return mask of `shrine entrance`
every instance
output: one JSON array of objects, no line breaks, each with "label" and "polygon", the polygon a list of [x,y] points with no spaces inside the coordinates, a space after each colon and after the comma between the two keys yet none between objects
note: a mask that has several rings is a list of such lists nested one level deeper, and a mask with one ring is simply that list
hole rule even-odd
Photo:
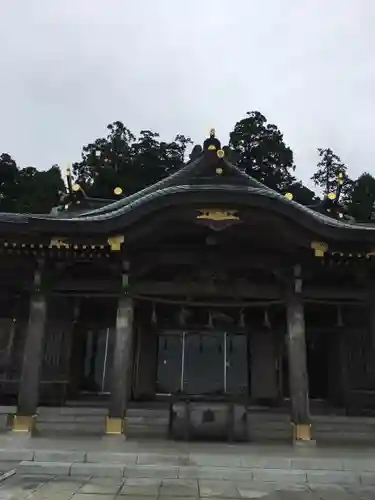
[{"label": "shrine entrance", "polygon": [[216,331],[194,331],[164,331],[159,333],[158,338],[157,385],[156,390],[157,394],[175,394],[179,393],[190,395],[219,395],[223,394],[248,395],[249,379],[248,348],[247,337],[245,333]]}]

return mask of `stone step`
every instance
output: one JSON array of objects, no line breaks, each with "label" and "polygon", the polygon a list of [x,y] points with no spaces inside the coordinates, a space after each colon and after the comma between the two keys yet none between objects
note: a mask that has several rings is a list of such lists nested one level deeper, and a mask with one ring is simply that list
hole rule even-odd
[{"label": "stone step", "polygon": [[57,433],[61,434],[84,435],[103,435],[105,432],[106,417],[109,411],[103,408],[77,407],[39,407],[37,415],[35,429],[38,434],[43,434],[52,435]]},{"label": "stone step", "polygon": [[105,432],[105,423],[101,424],[93,424],[75,423],[71,422],[67,423],[43,422],[37,422],[35,429],[38,434],[42,434],[55,435],[58,433],[60,435],[68,434],[79,435],[103,435]]},{"label": "stone step", "polygon": [[168,408],[129,408],[127,412],[127,433],[129,437],[166,437],[168,433],[169,417],[169,412]]},{"label": "stone step", "polygon": [[73,423],[85,423],[90,424],[101,423],[105,422],[106,418],[102,416],[82,415],[53,415],[49,416],[45,415],[42,416],[38,415],[36,419],[36,423],[54,423],[58,424]]},{"label": "stone step", "polygon": [[39,407],[37,410],[37,414],[40,416],[69,415],[74,415],[95,416],[93,415],[100,416],[108,416],[108,408],[86,407],[72,407],[64,406],[62,407]]},{"label": "stone step", "polygon": [[290,466],[284,466],[281,459],[278,467],[274,459],[272,468],[266,468],[253,465],[249,467],[240,467],[233,464],[224,467],[203,465],[199,466],[190,466],[163,464],[146,465],[115,463],[108,462],[102,463],[73,462],[69,461],[50,462],[34,461],[22,461],[17,468],[18,472],[23,475],[38,475],[84,477],[82,476],[117,478],[127,478],[178,479],[199,479],[271,482],[281,482],[285,485],[297,485],[331,483],[336,485],[341,484],[346,485],[375,484],[375,475],[374,471],[368,472],[360,468],[344,470],[341,464],[322,470],[305,466],[299,468],[293,467],[292,460]]},{"label": "stone step", "polygon": [[152,418],[148,416],[139,416],[135,417],[127,415],[127,422],[135,425],[138,424],[143,424],[160,426],[161,425],[168,425],[169,419],[169,417],[160,417]]},{"label": "stone step", "polygon": [[167,409],[151,409],[133,408],[129,408],[127,411],[127,417],[131,417],[137,418],[135,417],[156,418],[167,418],[168,420],[169,414],[169,410]]}]

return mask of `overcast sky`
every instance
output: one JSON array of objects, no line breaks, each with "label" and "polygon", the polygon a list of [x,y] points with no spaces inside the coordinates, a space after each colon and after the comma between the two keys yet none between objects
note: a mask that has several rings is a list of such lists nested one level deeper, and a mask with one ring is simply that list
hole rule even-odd
[{"label": "overcast sky", "polygon": [[0,152],[9,152],[21,166],[32,165],[45,170],[55,163],[63,166],[80,158],[81,146],[106,134],[106,124],[121,119],[135,134],[144,127],[159,132],[163,140],[171,140],[176,133],[182,133],[201,143],[212,126],[216,127],[218,136],[225,143],[234,124],[250,110],[259,110],[284,133],[285,142],[294,150],[298,177],[308,180],[317,161],[316,147],[332,147],[347,164],[353,177],[366,169],[375,175],[374,149],[375,79],[375,0],[44,0],[0,0],[0,64]]}]

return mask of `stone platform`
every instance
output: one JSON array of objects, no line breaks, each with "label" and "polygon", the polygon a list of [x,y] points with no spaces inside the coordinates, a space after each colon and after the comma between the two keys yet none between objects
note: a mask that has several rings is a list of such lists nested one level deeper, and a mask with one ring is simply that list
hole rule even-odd
[{"label": "stone platform", "polygon": [[115,478],[121,480],[136,478],[140,479],[177,480],[275,482],[291,485],[330,484],[347,485],[375,485],[375,473],[374,448],[343,447],[339,448],[294,448],[290,446],[263,446],[251,444],[191,443],[155,440],[135,441],[114,437],[96,438],[84,438],[72,440],[63,439],[29,438],[25,436],[1,436],[0,441],[0,459],[2,471],[16,469],[18,475],[39,475],[77,478],[82,477],[94,477]]}]

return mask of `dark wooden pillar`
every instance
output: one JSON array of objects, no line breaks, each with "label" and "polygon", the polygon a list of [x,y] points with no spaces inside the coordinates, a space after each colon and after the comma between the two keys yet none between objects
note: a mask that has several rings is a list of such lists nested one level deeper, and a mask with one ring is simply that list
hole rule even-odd
[{"label": "dark wooden pillar", "polygon": [[46,323],[47,308],[45,296],[41,290],[41,270],[42,266],[39,262],[34,275],[34,287],[31,294],[29,317],[24,348],[23,362],[18,397],[18,405],[17,414],[14,424],[14,430],[22,432],[32,432],[33,418],[37,409],[39,398],[39,381],[40,377],[43,352],[43,340]]},{"label": "dark wooden pillar", "polygon": [[120,434],[124,433],[124,419],[126,412],[127,402],[132,371],[133,322],[133,301],[126,293],[126,288],[129,277],[123,276],[123,295],[120,296],[118,303],[115,332],[112,373],[112,380],[111,395],[107,425],[107,434]]},{"label": "dark wooden pillar", "polygon": [[293,267],[293,275],[287,291],[286,299],[287,333],[288,354],[289,366],[289,380],[291,407],[291,419],[294,431],[294,439],[297,441],[307,441],[311,440],[311,431],[309,405],[307,364],[306,353],[305,323],[303,302],[301,294],[302,290],[302,285],[301,270],[300,266]]}]

